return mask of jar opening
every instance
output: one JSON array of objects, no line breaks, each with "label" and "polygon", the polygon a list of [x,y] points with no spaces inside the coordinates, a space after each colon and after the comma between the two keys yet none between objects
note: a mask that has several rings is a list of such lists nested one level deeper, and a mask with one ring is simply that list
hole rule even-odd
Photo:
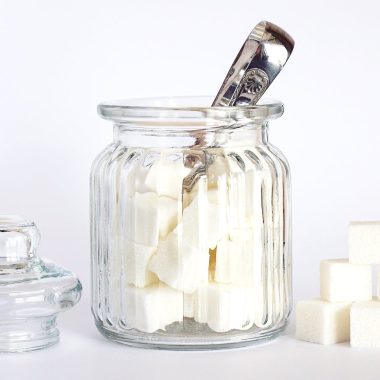
[{"label": "jar opening", "polygon": [[237,123],[242,124],[254,123],[255,124],[263,124],[268,120],[277,118],[282,115],[284,110],[283,103],[276,100],[265,99],[261,100],[258,105],[243,107],[214,107],[208,106],[212,103],[213,97],[168,97],[164,98],[150,98],[113,101],[100,103],[98,106],[98,113],[102,118],[113,121],[119,124],[129,124],[149,126],[149,129],[184,130],[193,130],[224,126]]}]

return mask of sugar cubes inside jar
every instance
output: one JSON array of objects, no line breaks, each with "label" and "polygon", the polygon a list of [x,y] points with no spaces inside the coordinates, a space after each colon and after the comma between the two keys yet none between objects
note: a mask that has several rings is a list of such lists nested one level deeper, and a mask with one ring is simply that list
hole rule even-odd
[{"label": "sugar cubes inside jar", "polygon": [[203,348],[243,345],[256,340],[275,336],[285,327],[291,306],[290,239],[290,184],[288,164],[280,152],[268,143],[267,120],[282,115],[282,106],[279,102],[242,110],[232,120],[229,109],[204,117],[203,112],[196,112],[190,107],[172,106],[178,99],[171,99],[168,108],[104,104],[99,107],[102,116],[114,121],[114,143],[107,147],[94,162],[91,177],[91,226],[93,294],[92,307],[97,327],[107,337],[123,343],[156,347]]}]

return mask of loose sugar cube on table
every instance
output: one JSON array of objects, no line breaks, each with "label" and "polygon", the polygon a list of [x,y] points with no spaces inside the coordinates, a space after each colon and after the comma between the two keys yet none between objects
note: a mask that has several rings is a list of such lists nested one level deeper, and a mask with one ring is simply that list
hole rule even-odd
[{"label": "loose sugar cube on table", "polygon": [[366,302],[357,302],[352,305],[351,312],[351,347],[380,347],[380,301],[368,301]]},{"label": "loose sugar cube on table", "polygon": [[370,265],[350,264],[347,259],[335,259],[331,260],[323,260],[320,264],[320,280],[321,298],[327,301],[334,302],[343,302],[364,301],[372,299],[372,269]]},{"label": "loose sugar cube on table", "polygon": [[311,300],[299,301],[296,308],[296,337],[301,340],[326,345],[348,341],[350,338],[350,309],[351,303],[332,303],[324,301],[320,299],[313,299]]},{"label": "loose sugar cube on table", "polygon": [[380,221],[368,221],[366,222],[350,222],[349,227],[349,262],[355,264],[380,264]]}]

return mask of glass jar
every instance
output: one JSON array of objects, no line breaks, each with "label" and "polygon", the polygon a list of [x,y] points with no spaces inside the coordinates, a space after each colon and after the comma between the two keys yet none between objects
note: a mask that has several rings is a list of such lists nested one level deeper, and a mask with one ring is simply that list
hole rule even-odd
[{"label": "glass jar", "polygon": [[114,341],[136,346],[176,349],[211,349],[245,345],[276,336],[285,328],[291,308],[291,266],[290,177],[288,164],[282,153],[268,142],[268,121],[283,115],[283,104],[270,100],[253,107],[207,107],[213,99],[195,97],[185,98],[149,99],[99,104],[98,109],[100,116],[114,123],[114,141],[96,159],[92,166],[91,184],[92,311],[98,328],[102,334]]}]

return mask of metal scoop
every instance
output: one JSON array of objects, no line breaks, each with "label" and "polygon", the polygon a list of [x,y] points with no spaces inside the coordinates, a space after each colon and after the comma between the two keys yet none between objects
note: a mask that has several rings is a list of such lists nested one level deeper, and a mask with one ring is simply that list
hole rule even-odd
[{"label": "metal scoop", "polygon": [[291,36],[279,27],[267,21],[263,21],[256,25],[248,37],[234,61],[212,105],[213,106],[245,106],[257,104],[257,102],[273,81],[286,63],[293,50],[294,45],[294,41]]}]

